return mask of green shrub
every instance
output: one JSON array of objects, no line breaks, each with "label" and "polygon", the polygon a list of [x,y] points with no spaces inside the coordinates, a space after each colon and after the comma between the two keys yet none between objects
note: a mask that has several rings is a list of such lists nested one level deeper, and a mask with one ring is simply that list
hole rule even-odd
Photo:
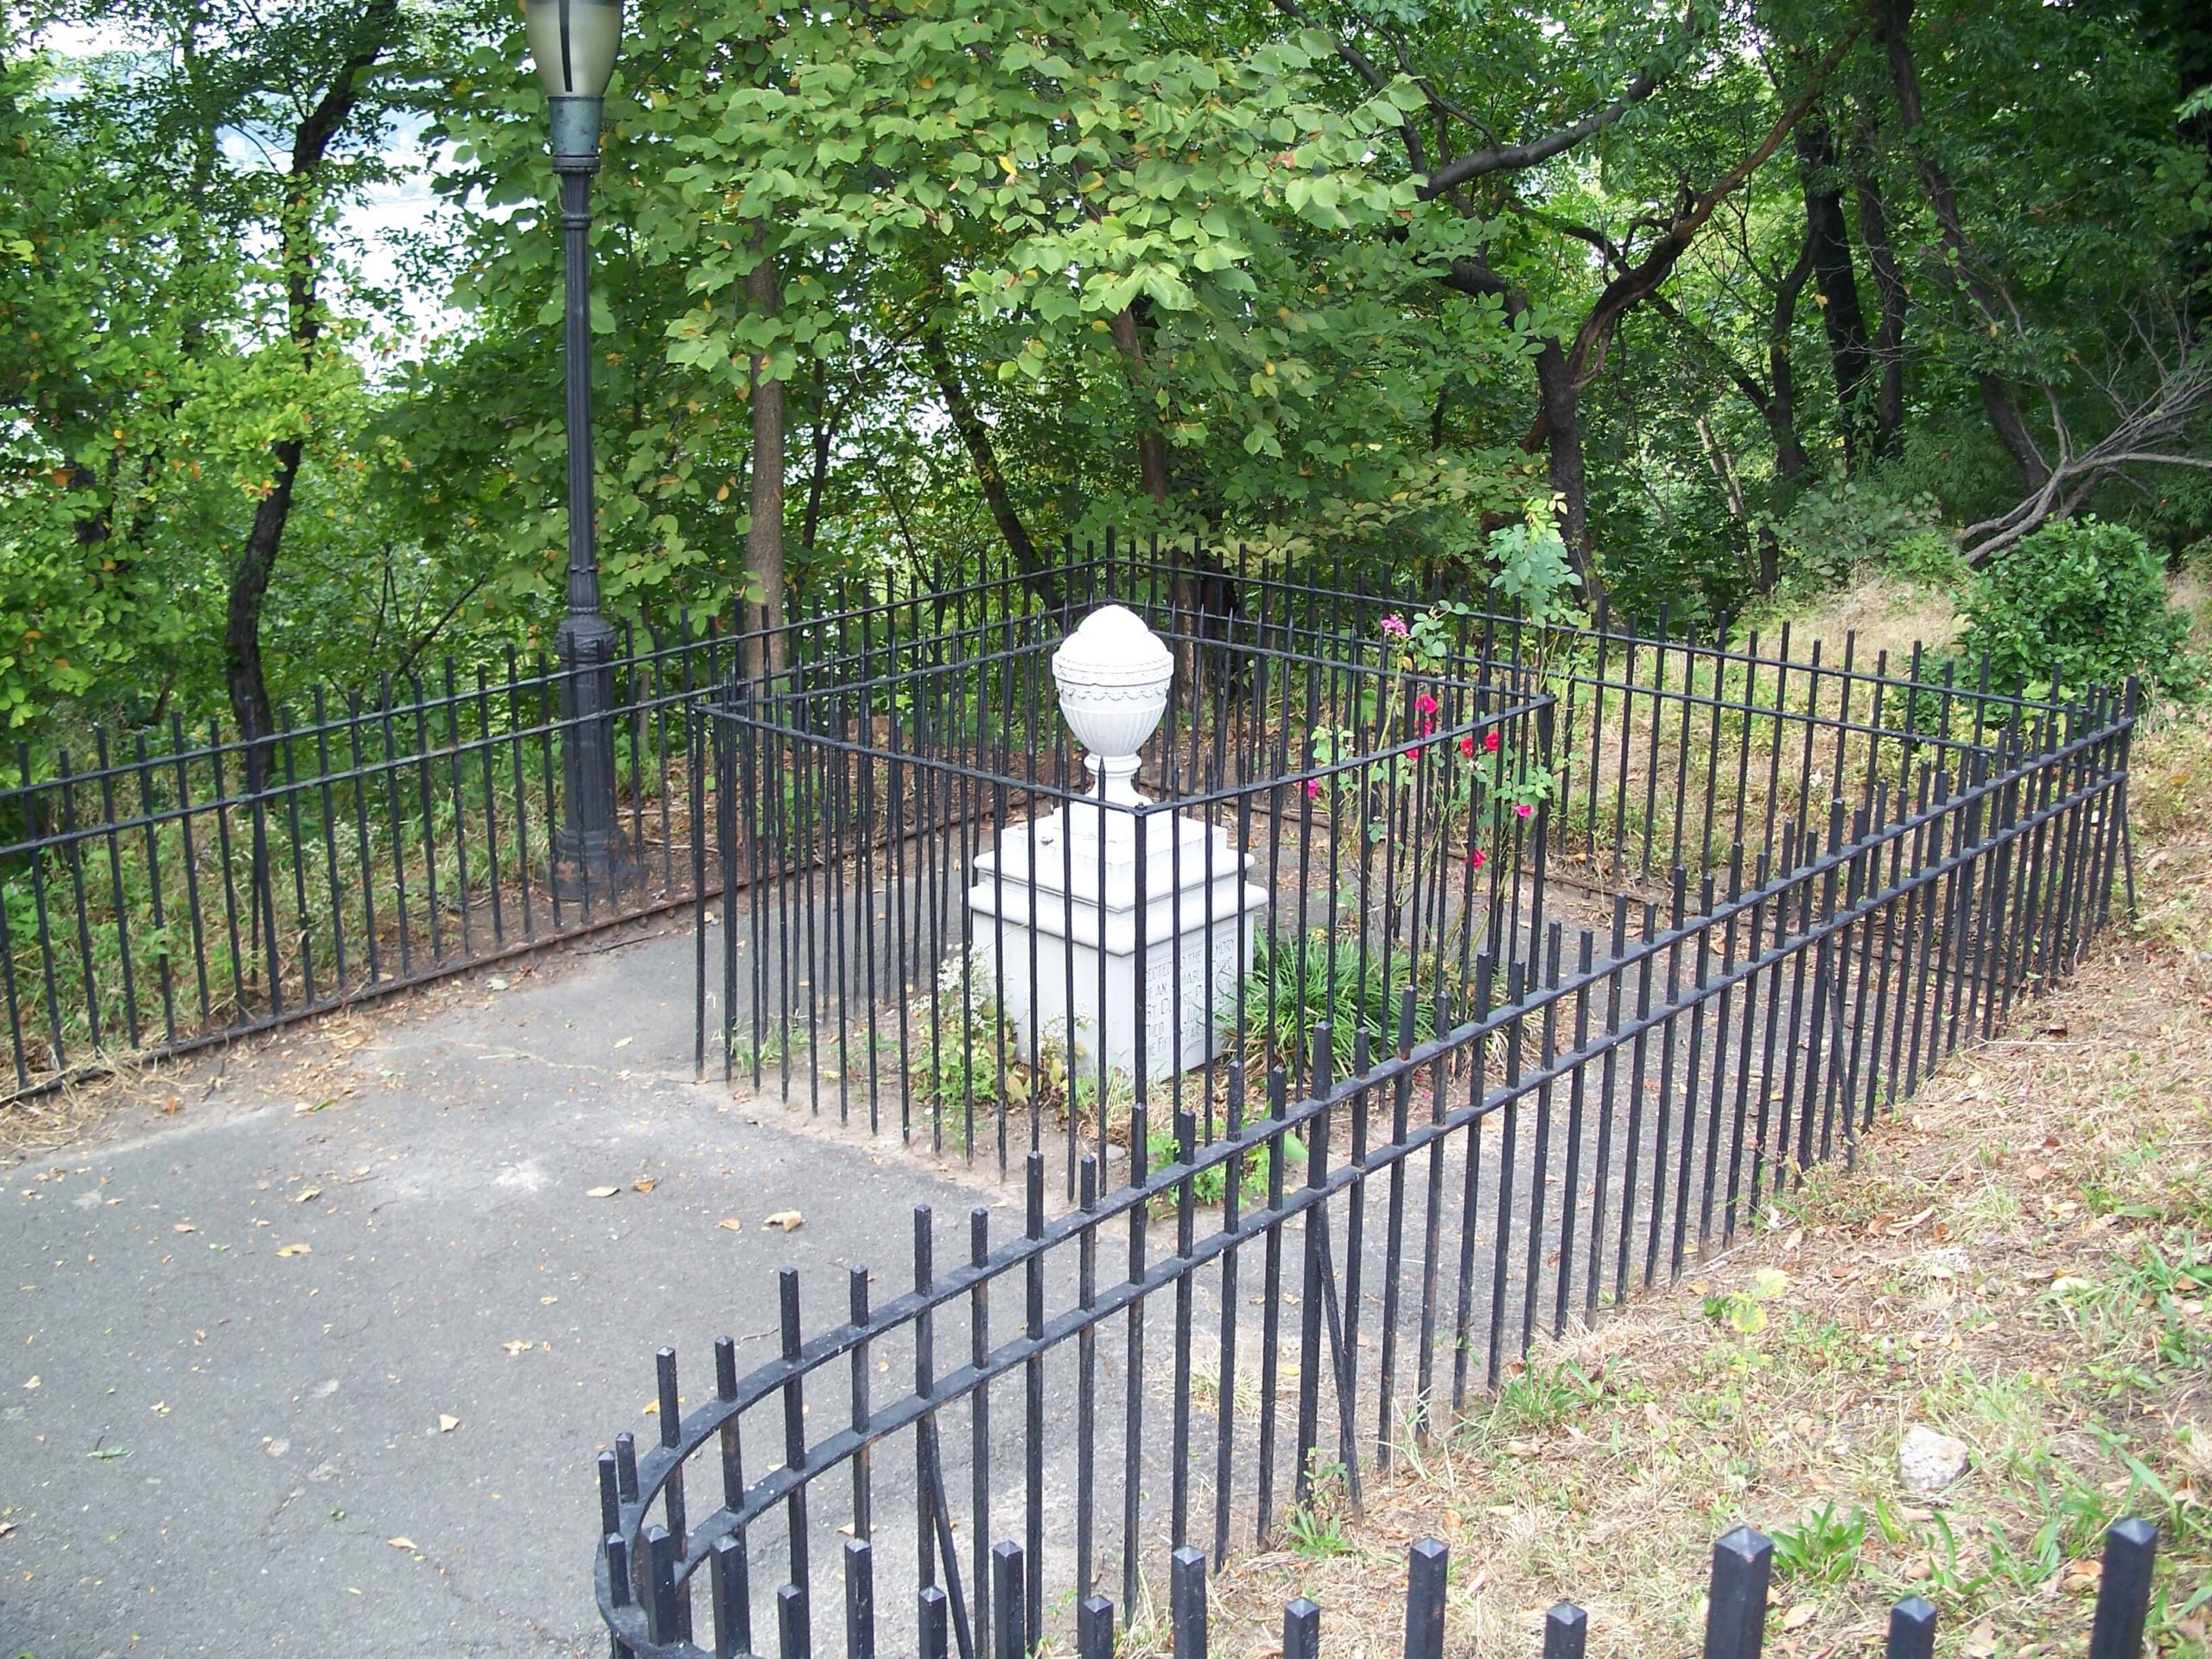
[{"label": "green shrub", "polygon": [[[1933,497],[1924,494],[1901,496],[1876,484],[1854,480],[1804,490],[1777,527],[1785,562],[1785,575],[1794,586],[1813,592],[1823,592],[1849,581],[1862,567],[1925,567],[1930,559],[1941,510]],[[1920,580],[1918,568],[1901,568],[1900,574]]]},{"label": "green shrub", "polygon": [[[1363,958],[1357,943],[1316,929],[1304,935],[1255,942],[1252,975],[1245,982],[1243,1001],[1249,1067],[1257,1070],[1275,1064],[1295,1064],[1306,1058],[1313,1031],[1323,1019],[1331,1022],[1333,1074],[1347,1077],[1355,1065],[1357,1035],[1363,1031],[1376,1058],[1395,1052],[1401,995],[1408,988],[1415,991],[1413,1041],[1424,1043],[1435,1034],[1435,996],[1455,998],[1465,988],[1454,966],[1425,951],[1416,962],[1401,951],[1393,956],[1386,981],[1378,950]],[[1225,1033],[1235,1031],[1234,1012],[1224,1023]]]},{"label": "green shrub", "polygon": [[1909,533],[1891,544],[1880,563],[1880,569],[1904,582],[1941,593],[1956,594],[1971,581],[1971,574],[1951,537],[1937,529],[1925,528]]},{"label": "green shrub", "polygon": [[1988,652],[1993,686],[2019,677],[2039,688],[2056,678],[2062,687],[2079,689],[2091,683],[2114,687],[2136,674],[2155,689],[2180,692],[2194,687],[2197,672],[2188,654],[2189,620],[2169,604],[2161,563],[2139,532],[2121,525],[2088,519],[2046,525],[1999,556],[1968,588],[1963,606],[1971,624],[1962,644],[1969,652]]}]

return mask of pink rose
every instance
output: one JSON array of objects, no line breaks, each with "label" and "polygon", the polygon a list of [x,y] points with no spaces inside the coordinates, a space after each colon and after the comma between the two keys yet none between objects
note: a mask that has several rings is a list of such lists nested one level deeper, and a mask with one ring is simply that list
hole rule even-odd
[{"label": "pink rose", "polygon": [[1485,753],[1497,753],[1500,747],[1500,734],[1495,729],[1491,729],[1484,736],[1483,747]]},{"label": "pink rose", "polygon": [[1526,802],[1516,804],[1515,810],[1516,817],[1525,820],[1533,815],[1533,806]]},{"label": "pink rose", "polygon": [[1439,711],[1440,704],[1433,696],[1425,692],[1417,696],[1414,705],[1416,711],[1421,715],[1433,715]]},{"label": "pink rose", "polygon": [[1322,782],[1319,778],[1307,780],[1304,789],[1308,798],[1317,798],[1322,791]]},{"label": "pink rose", "polygon": [[1402,616],[1397,613],[1391,613],[1382,618],[1379,626],[1382,632],[1386,637],[1401,639],[1409,637],[1409,629]]},{"label": "pink rose", "polygon": [[1484,849],[1478,848],[1470,851],[1467,861],[1471,869],[1479,870],[1487,863],[1487,855]]},{"label": "pink rose", "polygon": [[1476,741],[1472,734],[1463,736],[1459,742],[1459,749],[1461,755],[1465,758],[1471,759],[1476,752]]}]

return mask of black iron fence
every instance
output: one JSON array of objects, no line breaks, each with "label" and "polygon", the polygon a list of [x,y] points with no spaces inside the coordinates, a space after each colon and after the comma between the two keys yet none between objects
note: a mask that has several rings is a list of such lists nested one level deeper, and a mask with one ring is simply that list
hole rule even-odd
[{"label": "black iron fence", "polygon": [[511,652],[499,670],[383,677],[372,696],[315,694],[306,709],[284,710],[258,757],[219,725],[116,734],[93,728],[83,752],[60,749],[45,772],[19,747],[15,786],[0,790],[0,984],[12,1050],[9,1096],[29,1095],[129,1058],[170,1054],[432,977],[662,906],[692,891],[694,868],[687,775],[694,694],[725,677],[743,642],[685,621],[669,637],[626,634],[613,668],[613,738],[627,860],[613,880],[553,879],[549,852],[561,811],[561,675],[542,664],[525,672]]},{"label": "black iron fence", "polygon": [[[1514,617],[1246,577],[1216,610],[1193,609],[1185,571],[1130,549],[1057,574],[1047,607],[1018,575],[852,612],[813,627],[787,678],[733,694],[716,715],[716,783],[731,811],[718,844],[719,880],[760,896],[721,938],[719,985],[701,975],[700,1058],[839,1114],[1000,1164],[1064,1129],[1063,1192],[1073,1192],[1077,1123],[1096,1131],[1142,1107],[1164,1136],[1163,1076],[1178,1075],[1210,1141],[1219,1121],[1223,1054],[1285,1065],[1297,1091],[1313,1024],[1332,1015],[1337,1070],[1395,1043],[1400,992],[1414,989],[1416,1034],[1443,1029],[1485,969],[1503,997],[1541,982],[1548,925],[1589,931],[1598,958],[1694,918],[2020,765],[2034,769],[2097,719],[2127,720],[2118,701],[2031,701],[1955,664],[1864,662],[1848,637],[1836,661],[1751,639],[1741,648],[1595,627],[1537,627]],[[1141,773],[1157,805],[1092,804],[1047,664],[1089,609],[1112,600],[1135,607],[1173,648],[1179,671]],[[1192,1026],[1143,1017],[1116,981],[1146,969]],[[1755,919],[1786,931],[1840,898],[1792,887]],[[2100,820],[2086,858],[2126,857],[2123,791]],[[1991,964],[1962,957],[1964,910],[1951,918],[1947,969],[1979,975]],[[1142,860],[1155,902],[1117,910]],[[1888,848],[1895,874],[1923,856],[1918,845]],[[1121,936],[1103,948],[1085,931],[1120,918]],[[1991,1016],[2025,982],[2010,966]],[[1217,972],[1236,988],[1185,995]],[[1252,883],[1249,912],[1223,886]]]},{"label": "black iron fence", "polygon": [[[719,988],[701,963],[702,1047],[718,1033],[727,1065],[818,1112],[837,1109],[1021,1170],[1020,1236],[995,1240],[989,1206],[948,1239],[918,1210],[907,1287],[886,1296],[862,1265],[810,1335],[795,1273],[782,1276],[780,1357],[741,1378],[733,1342],[716,1344],[713,1396],[686,1411],[672,1351],[660,1354],[657,1445],[620,1436],[601,1461],[600,1601],[620,1649],[661,1655],[753,1652],[755,1621],[802,1653],[847,1538],[914,1591],[886,1608],[941,1606],[963,1656],[997,1627],[992,1539],[1018,1539],[1027,1644],[1113,1585],[1125,1618],[1142,1603],[1147,1551],[1294,1535],[1500,1379],[1512,1357],[1722,1243],[1815,1162],[1852,1150],[1876,1110],[2081,957],[2123,868],[2132,693],[2031,700],[1955,674],[1845,666],[1252,582],[1235,608],[1193,609],[1185,573],[1145,556],[1065,573],[1056,605],[931,597],[941,639],[895,607],[854,619],[788,677],[733,692],[715,718],[721,868],[752,886],[749,915],[724,927]],[[1076,971],[1035,941],[1107,885],[1040,663],[1090,602],[1111,597],[1150,615],[1185,669],[1142,776],[1163,800],[1128,808],[1103,863],[1131,866],[1179,810],[1198,828],[1165,831],[1166,885],[1258,894],[1147,907],[1119,945],[1146,969],[1195,936],[1203,967],[1169,986],[1166,1065],[1132,1014],[1121,1047]],[[1218,1008],[1210,946],[1226,938],[1234,994]],[[1182,1040],[1172,1022],[1190,1001],[1211,1011]]]},{"label": "black iron fence", "polygon": [[[1752,1528],[1738,1526],[1713,1545],[1700,1651],[1704,1659],[1759,1659],[1764,1643],[1774,1550],[1772,1541]],[[2152,1596],[2157,1531],[2143,1520],[2127,1517],[2107,1529],[2086,1659],[2139,1659]],[[1409,1548],[1401,1652],[1403,1659],[1442,1659],[1446,1651],[1449,1556],[1446,1545],[1430,1537]],[[1143,1646],[1182,1659],[1205,1659],[1214,1645],[1210,1630],[1207,1562],[1204,1553],[1185,1546],[1170,1558],[1168,1630]],[[993,1611],[988,1659],[1022,1659],[1038,1646],[1028,1615],[1027,1560],[1022,1546],[1004,1541],[990,1551]],[[874,1548],[856,1537],[842,1547],[845,1659],[874,1659],[878,1649]],[[1923,1597],[1912,1594],[1891,1607],[1882,1645],[1885,1659],[1932,1659],[1940,1612]],[[1110,1659],[1125,1651],[1112,1602],[1094,1595],[1077,1608],[1076,1659]],[[915,1646],[922,1659],[952,1659],[950,1601],[944,1590],[931,1585],[918,1592],[914,1615]],[[1561,1600],[1543,1615],[1542,1659],[1581,1659],[1588,1644],[1589,1617],[1582,1606]],[[1322,1608],[1301,1596],[1284,1606],[1277,1651],[1282,1659],[1321,1659]],[[779,1599],[776,1652],[781,1659],[799,1659],[813,1651],[803,1607],[793,1595]],[[1359,1649],[1373,1652],[1381,1631],[1362,1630]]]}]

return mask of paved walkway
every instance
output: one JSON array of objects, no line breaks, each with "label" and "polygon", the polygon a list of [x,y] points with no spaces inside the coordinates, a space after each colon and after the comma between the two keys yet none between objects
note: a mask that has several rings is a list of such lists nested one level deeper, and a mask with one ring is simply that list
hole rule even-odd
[{"label": "paved walkway", "polygon": [[[0,1654],[79,1659],[110,1655],[534,1656],[604,1652],[588,1580],[596,1511],[594,1454],[652,1399],[652,1351],[671,1343],[690,1363],[688,1393],[707,1383],[709,1339],[734,1333],[743,1369],[772,1356],[773,1267],[796,1264],[833,1300],[846,1263],[906,1262],[912,1205],[972,1205],[978,1188],[896,1151],[834,1138],[691,1083],[691,941],[677,931],[585,944],[176,1070],[77,1147],[0,1171]],[[764,1217],[796,1208],[806,1219],[795,1233],[763,1227]]]}]

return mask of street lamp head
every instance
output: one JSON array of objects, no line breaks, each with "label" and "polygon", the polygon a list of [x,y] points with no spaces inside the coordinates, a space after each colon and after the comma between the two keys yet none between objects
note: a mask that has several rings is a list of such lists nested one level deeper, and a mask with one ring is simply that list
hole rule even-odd
[{"label": "street lamp head", "polygon": [[597,155],[601,101],[609,82],[622,41],[621,0],[524,0],[525,31],[536,70],[551,100],[552,148],[556,156]]}]

